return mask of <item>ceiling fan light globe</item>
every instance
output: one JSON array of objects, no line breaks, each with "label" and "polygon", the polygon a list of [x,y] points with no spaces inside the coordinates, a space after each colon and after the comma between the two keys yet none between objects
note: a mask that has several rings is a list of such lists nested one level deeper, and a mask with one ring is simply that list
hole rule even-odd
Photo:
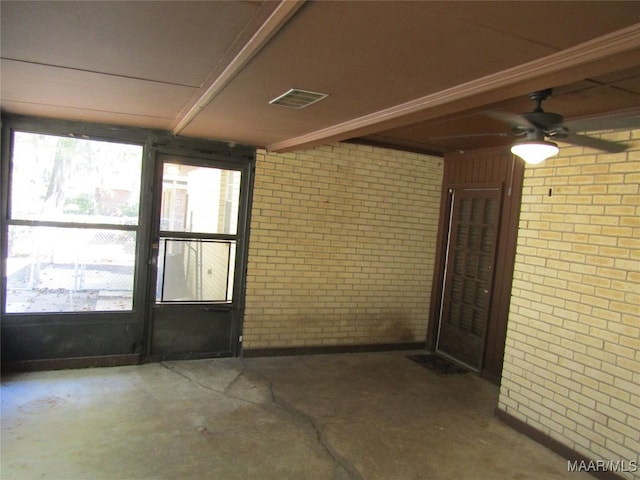
[{"label": "ceiling fan light globe", "polygon": [[550,157],[555,155],[559,152],[559,148],[555,143],[546,141],[531,141],[529,142],[523,142],[515,144],[511,148],[511,152],[523,159],[526,163],[534,165],[541,163]]}]

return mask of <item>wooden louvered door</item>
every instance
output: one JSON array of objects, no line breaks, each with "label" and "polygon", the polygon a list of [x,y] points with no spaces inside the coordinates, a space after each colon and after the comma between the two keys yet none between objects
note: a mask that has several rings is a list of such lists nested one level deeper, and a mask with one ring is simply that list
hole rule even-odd
[{"label": "wooden louvered door", "polygon": [[450,201],[449,232],[446,253],[446,265],[437,343],[437,351],[462,363],[475,370],[481,370],[491,303],[491,293],[494,274],[502,192],[501,186],[475,187],[467,186],[449,189]]}]

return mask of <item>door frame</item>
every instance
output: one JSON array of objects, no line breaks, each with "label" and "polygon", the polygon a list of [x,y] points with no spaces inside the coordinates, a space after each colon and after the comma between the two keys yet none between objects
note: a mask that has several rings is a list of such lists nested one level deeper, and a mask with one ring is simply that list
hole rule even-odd
[{"label": "door frame", "polygon": [[448,189],[452,185],[464,183],[491,183],[500,182],[504,184],[496,264],[495,277],[491,299],[491,317],[487,327],[483,365],[479,375],[497,385],[500,385],[510,303],[512,282],[515,258],[525,165],[524,161],[512,154],[506,146],[486,149],[447,153],[444,157],[444,167],[436,248],[426,342],[426,349],[434,353],[436,348],[438,320],[440,313],[445,262],[445,255],[450,209]]},{"label": "door frame", "polygon": [[[254,150],[240,149],[237,155],[230,155],[230,149],[227,145],[195,140],[173,139],[169,141],[154,141],[149,151],[150,163],[153,167],[153,190],[151,198],[152,207],[149,222],[150,240],[147,255],[148,272],[146,289],[147,295],[144,330],[144,344],[142,352],[142,361],[149,362],[155,361],[218,357],[223,356],[240,356],[242,349],[242,337],[245,305],[249,244],[249,232],[256,159]],[[228,304],[204,303],[191,308],[205,308],[213,314],[230,314],[232,318],[232,326],[229,351],[216,352],[157,354],[153,353],[154,317],[154,309],[163,309],[156,302],[155,290],[157,265],[154,265],[157,250],[152,249],[152,244],[158,242],[160,235],[160,225],[163,166],[165,156],[181,159],[186,164],[235,170],[241,172],[240,201],[238,215],[237,238],[232,302]],[[173,304],[165,307],[172,308]]]}]

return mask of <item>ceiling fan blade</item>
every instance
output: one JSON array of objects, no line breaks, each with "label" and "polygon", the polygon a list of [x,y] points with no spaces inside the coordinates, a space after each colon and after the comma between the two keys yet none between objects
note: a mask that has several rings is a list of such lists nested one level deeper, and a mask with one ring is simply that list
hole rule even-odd
[{"label": "ceiling fan blade", "polygon": [[487,133],[465,134],[460,134],[441,136],[429,137],[429,140],[446,140],[461,139],[470,138],[493,137],[511,137],[518,136],[518,134],[506,132],[493,133]]},{"label": "ceiling fan blade", "polygon": [[537,128],[534,124],[530,122],[527,118],[521,115],[495,111],[487,111],[483,113],[486,114],[485,115],[500,121],[507,123],[512,126],[516,126],[525,129],[531,129]]},{"label": "ceiling fan blade", "polygon": [[578,119],[565,122],[565,125],[573,131],[585,132],[590,131],[605,130],[628,129],[635,129],[640,128],[640,112],[632,115],[612,116]]},{"label": "ceiling fan blade", "polygon": [[596,149],[612,153],[617,153],[625,151],[628,148],[626,144],[604,140],[597,138],[571,133],[567,133],[566,136],[558,137],[557,140],[561,142],[568,143],[575,145],[587,147]]}]

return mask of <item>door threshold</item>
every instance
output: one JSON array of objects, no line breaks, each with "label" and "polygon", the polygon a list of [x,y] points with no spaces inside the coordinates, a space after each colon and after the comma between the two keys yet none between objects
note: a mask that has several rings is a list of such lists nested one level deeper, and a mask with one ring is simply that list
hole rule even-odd
[{"label": "door threshold", "polygon": [[434,354],[441,356],[451,362],[459,366],[467,369],[475,373],[480,373],[480,369],[472,366],[446,353],[441,351],[435,350]]}]

